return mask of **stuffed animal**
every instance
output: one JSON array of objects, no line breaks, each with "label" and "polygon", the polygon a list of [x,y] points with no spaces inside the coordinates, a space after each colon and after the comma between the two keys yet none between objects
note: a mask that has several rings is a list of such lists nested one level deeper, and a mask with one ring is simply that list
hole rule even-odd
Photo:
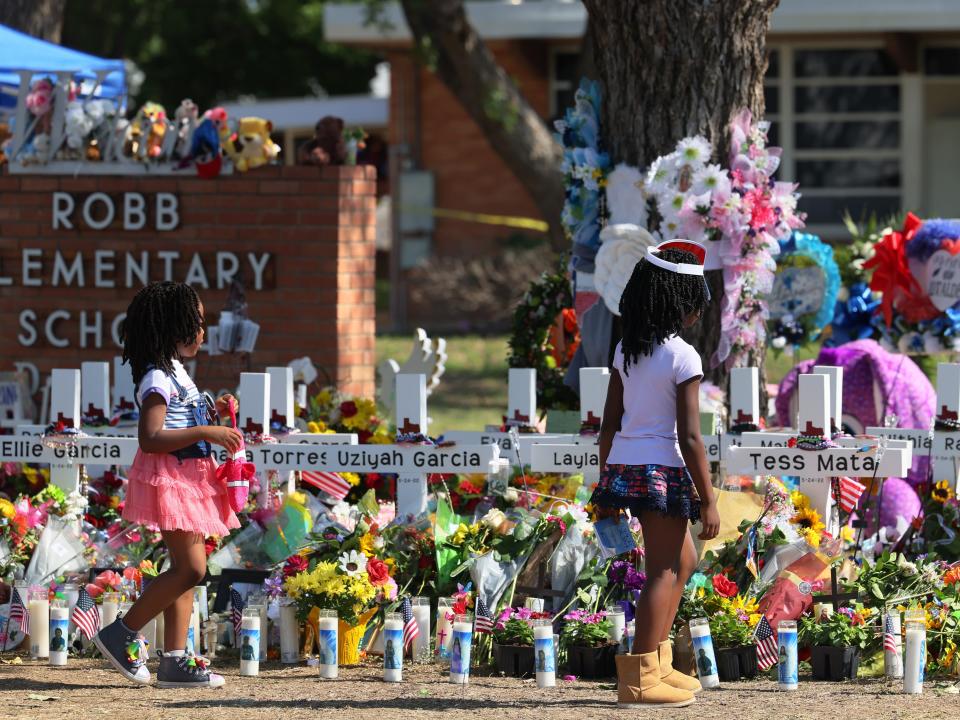
[{"label": "stuffed animal", "polygon": [[299,165],[315,165],[320,166],[344,164],[347,154],[346,145],[343,138],[344,122],[341,118],[326,115],[315,124],[315,137],[301,146],[298,152],[297,161]]},{"label": "stuffed animal", "polygon": [[162,153],[163,140],[167,130],[167,118],[165,109],[162,105],[152,102],[146,102],[138,111],[128,130],[127,143],[131,150],[130,155],[154,159],[159,158]]},{"label": "stuffed animal", "polygon": [[191,159],[196,167],[198,176],[202,178],[215,178],[220,174],[222,163],[220,135],[215,121],[205,115],[204,119],[197,126],[192,136],[189,157],[184,160],[187,165]]},{"label": "stuffed animal", "polygon": [[177,158],[185,158],[190,155],[191,137],[197,124],[199,112],[196,104],[190,99],[184,99],[175,112],[175,122],[177,134],[177,139],[174,152]]},{"label": "stuffed animal", "polygon": [[82,156],[88,136],[94,128],[94,119],[86,112],[83,102],[74,100],[68,103],[66,109],[64,119],[64,129],[66,140],[66,148],[63,152],[71,159],[76,159]]},{"label": "stuffed animal", "polygon": [[12,137],[12,133],[10,131],[8,123],[3,122],[0,125],[0,166],[1,166],[7,163],[8,159],[6,155],[6,149]]},{"label": "stuffed animal", "polygon": [[272,123],[265,119],[253,117],[246,117],[239,120],[236,136],[230,141],[235,157],[234,161],[238,170],[242,172],[268,164],[277,157],[280,147],[273,142],[270,136],[272,129]]},{"label": "stuffed animal", "polygon": [[28,110],[38,119],[37,132],[49,135],[51,128],[54,85],[48,78],[41,78],[35,82],[27,95],[25,102]]}]

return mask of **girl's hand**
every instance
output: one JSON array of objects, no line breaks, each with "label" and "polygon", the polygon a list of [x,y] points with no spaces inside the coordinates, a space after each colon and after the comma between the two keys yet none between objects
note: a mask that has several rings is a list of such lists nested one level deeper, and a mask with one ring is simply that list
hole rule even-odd
[{"label": "girl's hand", "polygon": [[230,394],[225,394],[216,399],[216,408],[219,415],[223,418],[229,417],[231,406],[236,410],[238,407],[237,400]]},{"label": "girl's hand", "polygon": [[206,426],[206,439],[211,443],[219,445],[226,449],[231,454],[236,453],[240,448],[242,440],[242,436],[238,429],[225,426]]},{"label": "girl's hand", "polygon": [[719,534],[720,520],[719,513],[715,503],[701,505],[701,519],[702,529],[698,537],[700,540],[710,540],[715,538]]}]

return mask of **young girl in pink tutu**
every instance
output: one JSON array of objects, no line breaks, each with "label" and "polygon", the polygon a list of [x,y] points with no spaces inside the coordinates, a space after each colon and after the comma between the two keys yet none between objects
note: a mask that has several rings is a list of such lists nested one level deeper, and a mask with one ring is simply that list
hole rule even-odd
[{"label": "young girl in pink tutu", "polygon": [[[185,651],[193,604],[194,588],[206,574],[205,536],[226,534],[240,524],[230,507],[226,487],[215,477],[216,463],[211,456],[211,443],[224,447],[231,455],[240,447],[241,437],[236,429],[213,424],[212,410],[186,371],[181,360],[196,356],[204,338],[204,308],[193,288],[180,282],[151,283],[137,293],[128,309],[121,331],[124,361],[130,363],[140,405],[139,450],[130,469],[123,520],[158,528],[169,553],[170,567],[153,581],[125,615],[100,631],[93,641],[105,656],[128,680],[147,685],[152,677],[146,667],[147,651],[140,629],[161,612],[164,616],[164,647],[157,678],[158,687],[219,687],[225,683],[223,677],[208,672],[206,659]],[[216,402],[218,414],[225,415],[235,399],[225,395]]]}]

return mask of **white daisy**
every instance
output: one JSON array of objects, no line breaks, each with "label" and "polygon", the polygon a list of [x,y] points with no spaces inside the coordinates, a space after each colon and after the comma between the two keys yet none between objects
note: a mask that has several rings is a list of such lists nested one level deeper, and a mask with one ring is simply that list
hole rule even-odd
[{"label": "white daisy", "polygon": [[710,164],[698,170],[694,173],[693,180],[692,192],[698,195],[706,192],[727,191],[723,194],[729,193],[730,187],[730,182],[725,171],[717,164]]},{"label": "white daisy", "polygon": [[349,576],[358,576],[366,570],[367,560],[365,555],[352,549],[350,552],[342,554],[339,559],[339,566],[341,570]]},{"label": "white daisy", "polygon": [[698,169],[706,164],[709,160],[712,153],[712,148],[709,142],[702,136],[686,137],[677,144],[677,152],[679,156],[679,161],[682,166],[688,166],[694,169]]},{"label": "white daisy", "polygon": [[644,186],[645,191],[652,195],[658,195],[674,184],[675,181],[677,154],[670,154],[670,155],[659,157],[653,162],[648,170],[645,181]]}]

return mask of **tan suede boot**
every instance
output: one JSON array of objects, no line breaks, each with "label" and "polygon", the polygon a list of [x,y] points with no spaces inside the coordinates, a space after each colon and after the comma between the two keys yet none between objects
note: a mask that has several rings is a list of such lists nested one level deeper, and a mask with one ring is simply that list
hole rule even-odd
[{"label": "tan suede boot", "polygon": [[696,702],[693,693],[669,686],[661,681],[658,652],[635,655],[619,655],[615,657],[618,676],[618,707],[623,708],[658,707],[683,707]]},{"label": "tan suede boot", "polygon": [[693,693],[697,693],[701,691],[702,687],[698,679],[687,675],[675,669],[672,664],[672,646],[670,641],[662,641],[659,646],[659,656],[661,679],[664,683],[678,689],[689,691]]}]

